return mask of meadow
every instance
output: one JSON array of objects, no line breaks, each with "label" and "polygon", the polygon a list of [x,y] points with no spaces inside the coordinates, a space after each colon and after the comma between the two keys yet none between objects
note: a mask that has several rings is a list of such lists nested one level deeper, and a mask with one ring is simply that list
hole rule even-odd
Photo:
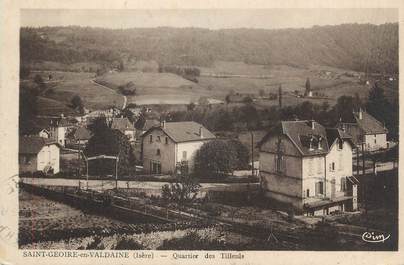
[{"label": "meadow", "polygon": [[[269,100],[258,96],[263,93],[264,97],[272,93],[277,93],[279,85],[282,85],[284,106],[300,104],[305,101],[320,104],[327,102],[331,105],[335,104],[338,97],[343,95],[352,96],[358,94],[361,99],[367,99],[371,85],[366,85],[360,82],[361,73],[332,67],[315,65],[303,67],[299,67],[284,65],[262,65],[246,64],[242,62],[232,62],[218,61],[211,67],[201,67],[201,74],[198,78],[198,84],[171,73],[166,73],[134,71],[112,72],[96,77],[94,73],[82,72],[44,71],[30,74],[41,74],[45,79],[52,73],[52,80],[46,81],[51,84],[52,92],[41,96],[47,100],[42,99],[41,107],[47,112],[51,112],[53,107],[56,111],[60,101],[59,112],[69,107],[71,98],[76,94],[81,97],[86,107],[91,110],[98,109],[104,109],[114,105],[121,107],[125,98],[119,92],[118,87],[132,82],[136,88],[136,94],[132,96],[127,96],[127,104],[134,103],[138,105],[170,105],[179,107],[193,102],[197,103],[200,98],[204,97],[224,101],[226,96],[230,93],[248,94],[255,97],[254,103],[257,107],[264,108],[278,104],[278,100]],[[296,93],[302,95],[305,90],[306,78],[309,78],[313,92],[322,95],[317,98],[311,98],[297,97]],[[398,94],[391,84],[387,84],[386,90],[393,99]],[[142,62],[137,69],[148,70],[148,66],[152,66],[153,62]],[[226,77],[213,77],[212,74],[220,74],[229,75]]]}]

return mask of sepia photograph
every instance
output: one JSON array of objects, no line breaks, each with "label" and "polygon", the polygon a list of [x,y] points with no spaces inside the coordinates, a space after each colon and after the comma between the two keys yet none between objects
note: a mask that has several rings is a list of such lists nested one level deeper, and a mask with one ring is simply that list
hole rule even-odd
[{"label": "sepia photograph", "polygon": [[[21,9],[19,23],[18,196],[18,249],[27,251],[23,256],[35,257],[35,250],[102,250],[111,252],[91,252],[87,255],[124,255],[111,250],[194,250],[219,251],[215,258],[234,260],[243,259],[244,251],[398,251],[399,201],[398,169],[399,131],[399,8],[265,8],[252,9]],[[174,252],[173,259],[192,259],[190,252]],[[153,258],[149,252],[136,252],[137,258]]]}]

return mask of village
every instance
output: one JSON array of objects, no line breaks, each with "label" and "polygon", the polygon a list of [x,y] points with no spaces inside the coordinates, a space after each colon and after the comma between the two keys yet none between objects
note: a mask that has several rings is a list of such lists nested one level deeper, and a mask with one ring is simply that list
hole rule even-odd
[{"label": "village", "polygon": [[[82,22],[71,21],[72,26],[57,25],[33,26],[29,22],[20,27],[20,47],[18,150],[18,247],[26,251],[46,249],[79,250],[175,250],[179,260],[189,254],[181,250],[218,250],[222,259],[239,259],[246,250],[355,251],[394,251],[398,249],[399,111],[398,23],[322,24],[288,28],[270,28],[271,20],[262,24],[262,29],[250,25],[250,19],[245,20],[241,29],[231,25],[227,28],[172,27],[120,28],[87,26],[87,17],[98,16],[111,25],[120,19],[85,11],[86,17]],[[25,10],[28,19],[56,16],[53,10],[41,17],[40,11]],[[144,11],[128,11],[122,17],[135,18]],[[206,17],[223,18],[202,10]],[[262,10],[277,17],[279,11]],[[70,11],[80,17],[83,13]]]},{"label": "village", "polygon": [[[267,233],[271,235],[263,241],[268,249],[289,248],[290,228],[303,230],[306,234],[315,233],[312,237],[320,237],[319,227],[327,225],[342,233],[340,241],[345,242],[349,236],[353,248],[361,249],[366,248],[360,240],[361,233],[368,231],[370,217],[375,222],[373,228],[387,233],[375,216],[367,217],[369,212],[380,216],[379,208],[396,201],[397,161],[397,143],[387,140],[388,131],[384,125],[360,107],[352,110],[348,119],[339,121],[334,127],[325,127],[314,119],[302,120],[297,118],[279,121],[258,138],[254,139],[254,133],[247,133],[249,145],[227,135],[213,133],[196,121],[170,121],[170,114],[157,112],[150,108],[129,106],[122,109],[116,107],[104,110],[86,111],[77,116],[38,116],[32,121],[33,127],[25,134],[20,136],[19,158],[21,191],[28,200],[34,194],[64,203],[73,207],[90,208],[98,215],[105,215],[105,210],[111,211],[104,218],[111,218],[123,223],[159,224],[157,230],[161,231],[174,229],[170,224],[183,225],[183,231],[202,225],[203,229],[216,229],[228,231],[227,237],[243,237],[242,233]],[[55,238],[56,231],[43,224],[40,235],[21,230],[20,243],[32,245]],[[126,235],[130,230],[114,223],[102,230],[101,235],[106,237],[112,232]],[[236,244],[233,239],[227,239],[233,247],[242,248],[255,240],[245,238]],[[89,232],[72,231],[58,239],[85,237]],[[226,249],[225,239],[220,239],[213,248]],[[313,96],[308,84],[303,97],[309,98]],[[276,96],[282,109],[282,92],[281,87]],[[95,238],[92,246],[98,247],[104,239]],[[306,242],[293,243],[303,249],[309,248]],[[137,231],[157,232],[148,226]],[[370,199],[370,192],[378,192],[380,197]],[[22,227],[36,222],[27,218]],[[90,232],[100,231],[93,227],[87,227]],[[286,237],[285,242],[279,243],[282,237]],[[395,226],[391,223],[388,230]]]}]

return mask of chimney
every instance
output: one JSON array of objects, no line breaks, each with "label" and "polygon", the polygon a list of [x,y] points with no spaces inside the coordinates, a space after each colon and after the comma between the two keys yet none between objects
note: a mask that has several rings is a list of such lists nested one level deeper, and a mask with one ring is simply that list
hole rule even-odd
[{"label": "chimney", "polygon": [[199,131],[200,138],[203,138],[203,127],[201,127],[200,126]]},{"label": "chimney", "polygon": [[166,121],[164,120],[162,120],[161,125],[161,126],[164,130],[166,127]]},{"label": "chimney", "polygon": [[310,121],[311,129],[314,130],[315,128],[315,121],[313,120]]},{"label": "chimney", "polygon": [[359,108],[359,110],[358,114],[359,120],[362,120],[363,116],[363,112],[361,108]]}]

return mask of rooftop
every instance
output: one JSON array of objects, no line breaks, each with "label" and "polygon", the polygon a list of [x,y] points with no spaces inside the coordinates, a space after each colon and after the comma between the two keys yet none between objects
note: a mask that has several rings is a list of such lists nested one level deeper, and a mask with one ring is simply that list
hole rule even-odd
[{"label": "rooftop", "polygon": [[56,144],[57,144],[55,141],[37,136],[23,136],[19,138],[19,153],[22,154],[35,154],[39,153],[42,148],[47,145]]},{"label": "rooftop", "polygon": [[186,142],[191,141],[202,140],[213,139],[217,137],[202,125],[198,123],[191,121],[187,122],[165,122],[163,126],[158,126],[152,127],[149,131],[145,133],[145,135],[150,131],[158,128],[165,132],[173,141],[178,142]]}]

